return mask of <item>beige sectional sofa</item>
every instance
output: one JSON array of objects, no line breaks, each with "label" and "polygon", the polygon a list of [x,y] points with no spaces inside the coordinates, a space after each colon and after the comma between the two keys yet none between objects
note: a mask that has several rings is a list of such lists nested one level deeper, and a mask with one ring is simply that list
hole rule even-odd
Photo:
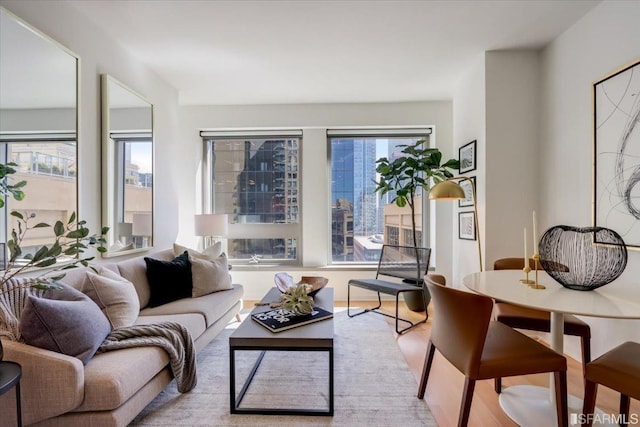
[{"label": "beige sectional sofa", "polygon": [[[98,353],[85,365],[77,358],[3,339],[4,359],[18,362],[24,371],[21,383],[23,423],[48,426],[125,426],[174,379],[169,366],[169,359],[165,351],[158,347],[141,347]],[[105,265],[133,283],[139,298],[141,310],[135,324],[148,324],[163,321],[175,321],[186,327],[193,338],[196,350],[202,349],[221,332],[227,323],[237,316],[242,306],[243,289],[241,285],[233,285],[232,289],[216,292],[196,298],[186,298],[151,308],[146,307],[149,300],[150,288],[146,275],[146,268],[143,256]],[[1,425],[16,425],[15,414],[15,394],[11,392],[0,396]],[[62,281],[78,289],[82,287],[87,272],[83,270],[70,270]],[[168,261],[174,258],[174,252],[170,249],[144,255],[149,257]]]}]

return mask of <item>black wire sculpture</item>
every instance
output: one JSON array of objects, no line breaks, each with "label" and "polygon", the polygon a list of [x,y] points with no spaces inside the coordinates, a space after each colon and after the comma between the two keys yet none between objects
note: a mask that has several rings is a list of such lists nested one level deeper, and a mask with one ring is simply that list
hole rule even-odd
[{"label": "black wire sculpture", "polygon": [[620,276],[626,267],[628,254],[625,244],[621,236],[613,230],[601,227],[575,227],[563,225],[559,225],[551,228],[545,232],[539,243],[540,262],[545,271],[554,279],[566,288],[583,291],[596,289],[611,282]]}]

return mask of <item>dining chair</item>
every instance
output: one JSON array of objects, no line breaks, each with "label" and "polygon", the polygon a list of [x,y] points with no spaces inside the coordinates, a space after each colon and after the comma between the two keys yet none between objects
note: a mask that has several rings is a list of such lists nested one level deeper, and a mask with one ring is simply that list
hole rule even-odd
[{"label": "dining chair", "polygon": [[[494,310],[496,320],[504,324],[513,328],[537,331],[542,332],[550,332],[550,312],[546,311],[519,306],[504,302],[496,301]],[[580,336],[583,370],[584,376],[586,364],[591,360],[590,343],[591,332],[588,324],[575,316],[570,314],[564,314],[564,335]],[[494,270],[521,270],[525,267],[523,258],[504,258],[494,261]],[[501,393],[501,381],[498,377],[495,382],[495,389],[497,393]],[[529,266],[533,271],[535,268],[535,261],[529,258]],[[542,270],[540,263],[537,270]]]},{"label": "dining chair", "polygon": [[584,418],[582,426],[592,426],[593,416],[596,400],[598,383],[621,393],[619,414],[622,418],[620,425],[625,425],[629,423],[630,398],[640,400],[640,343],[632,342],[625,342],[586,365],[586,372],[585,376],[586,382],[582,414]]},{"label": "dining chair", "polygon": [[426,277],[424,281],[431,294],[435,312],[421,379],[418,391],[418,398],[423,399],[436,349],[465,376],[465,381],[458,422],[458,427],[467,426],[476,381],[501,377],[553,372],[554,376],[558,426],[568,426],[566,359],[561,355],[519,332],[501,323],[491,320],[493,301],[488,297],[443,286],[438,284]]}]

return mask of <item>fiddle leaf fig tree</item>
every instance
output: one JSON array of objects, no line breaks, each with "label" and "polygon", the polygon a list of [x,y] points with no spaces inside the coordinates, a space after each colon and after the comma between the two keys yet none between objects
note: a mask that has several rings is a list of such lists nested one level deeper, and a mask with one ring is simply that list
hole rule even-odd
[{"label": "fiddle leaf fig tree", "polygon": [[436,148],[428,148],[425,140],[421,139],[411,145],[402,145],[401,155],[391,161],[385,156],[376,161],[376,171],[379,175],[379,181],[376,181],[376,192],[382,196],[393,191],[394,197],[390,202],[395,204],[399,207],[409,206],[411,214],[413,241],[413,248],[420,247],[417,240],[415,206],[416,197],[420,188],[427,194],[431,185],[455,176],[452,171],[459,169],[459,161],[451,158],[442,164],[442,153]]},{"label": "fiddle leaf fig tree", "polygon": [[[8,214],[17,222],[17,229],[13,228],[7,238],[7,247],[9,251],[9,258],[5,266],[0,266],[0,291],[9,280],[18,274],[32,270],[49,267],[61,262],[60,267],[52,270],[58,274],[51,274],[51,270],[45,271],[41,274],[36,276],[33,287],[44,289],[56,288],[55,281],[64,277],[63,270],[77,267],[81,265],[86,267],[94,257],[86,257],[82,254],[90,247],[96,247],[99,253],[104,253],[106,241],[105,236],[110,228],[102,227],[99,234],[92,234],[86,226],[86,221],[79,220],[73,211],[66,222],[56,221],[52,228],[53,233],[53,243],[49,245],[42,245],[33,253],[25,253],[23,246],[26,235],[32,230],[44,228],[51,228],[50,224],[36,221],[36,214],[14,210]],[[0,164],[0,209],[5,206],[5,197],[13,197],[17,202],[26,198],[23,189],[26,185],[27,181],[20,181],[14,184],[10,183],[10,176],[16,173],[17,164],[13,163]]]}]

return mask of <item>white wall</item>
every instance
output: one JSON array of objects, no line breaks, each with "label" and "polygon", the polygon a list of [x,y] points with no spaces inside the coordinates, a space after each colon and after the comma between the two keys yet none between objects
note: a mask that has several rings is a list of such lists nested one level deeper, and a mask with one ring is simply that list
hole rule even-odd
[{"label": "white wall", "polygon": [[12,1],[0,0],[0,5],[68,48],[80,57],[80,118],[78,143],[79,161],[79,215],[88,222],[88,226],[95,231],[101,224],[101,205],[100,184],[101,180],[100,131],[100,74],[108,73],[148,98],[154,104],[156,157],[154,183],[156,187],[155,213],[156,237],[156,247],[168,247],[174,240],[177,233],[179,210],[177,203],[177,194],[187,188],[191,181],[186,182],[183,174],[185,159],[181,149],[178,120],[177,91],[131,56],[85,17],[77,12],[70,3],[53,0]]},{"label": "white wall", "polygon": [[[453,105],[453,118],[454,126],[452,151],[457,158],[459,148],[472,140],[476,140],[477,158],[477,169],[464,175],[466,176],[476,176],[479,222],[481,239],[485,238],[485,200],[486,196],[485,161],[486,143],[485,135],[486,131],[485,108],[485,58],[482,54],[466,72],[456,86]],[[452,205],[451,222],[449,228],[449,238],[452,242],[452,256],[453,262],[452,285],[456,287],[462,287],[461,279],[471,273],[479,271],[478,249],[477,242],[458,239],[458,214],[459,210],[456,202],[437,202],[441,205],[448,204]],[[471,211],[467,207],[465,211]],[[442,224],[438,224],[439,229]]]},{"label": "white wall", "polygon": [[485,184],[485,240],[484,251],[486,268],[491,269],[496,259],[523,255],[523,229],[527,227],[528,256],[533,255],[532,211],[538,208],[537,195],[538,158],[539,146],[540,75],[539,56],[538,51],[494,51],[486,53],[486,90],[485,107],[486,111]]},{"label": "white wall", "polygon": [[[542,107],[540,148],[541,164],[539,177],[540,197],[540,221],[542,230],[557,224],[587,226],[592,224],[592,107],[591,88],[593,82],[640,57],[640,2],[603,2],[542,51]],[[640,321],[585,318],[592,328],[592,352],[594,357],[626,340],[640,341]],[[640,299],[640,251],[630,251],[626,270],[618,281],[635,285],[627,291],[636,299]],[[568,350],[573,354],[578,352],[572,345]]]},{"label": "white wall", "polygon": [[[316,268],[329,264],[329,251],[330,227],[328,215],[330,211],[330,191],[327,161],[326,128],[343,126],[386,126],[435,125],[436,143],[447,159],[456,156],[451,150],[452,142],[452,114],[451,103],[447,101],[373,104],[319,104],[251,106],[203,106],[183,107],[181,120],[185,154],[191,159],[189,170],[198,171],[192,178],[191,188],[197,188],[196,192],[186,191],[180,195],[181,217],[178,241],[193,245],[197,242],[193,232],[192,215],[201,211],[200,174],[202,155],[202,138],[198,135],[201,129],[230,128],[290,128],[303,129],[302,156],[302,205],[304,269],[305,274],[320,274],[330,278],[330,285],[336,288],[336,299],[346,299],[346,284],[349,278],[371,277],[372,271],[362,270],[357,272],[347,271],[343,268]],[[232,273],[235,280],[246,285],[246,298],[257,299],[273,284],[274,271],[237,268]],[[437,252],[435,262],[438,271],[450,278],[452,269],[450,233],[442,233],[438,228],[436,239]],[[445,203],[436,206],[436,217],[441,218],[450,218],[452,208]],[[303,274],[301,269],[293,269],[294,278]],[[371,298],[371,293],[365,294],[361,298]]]}]

